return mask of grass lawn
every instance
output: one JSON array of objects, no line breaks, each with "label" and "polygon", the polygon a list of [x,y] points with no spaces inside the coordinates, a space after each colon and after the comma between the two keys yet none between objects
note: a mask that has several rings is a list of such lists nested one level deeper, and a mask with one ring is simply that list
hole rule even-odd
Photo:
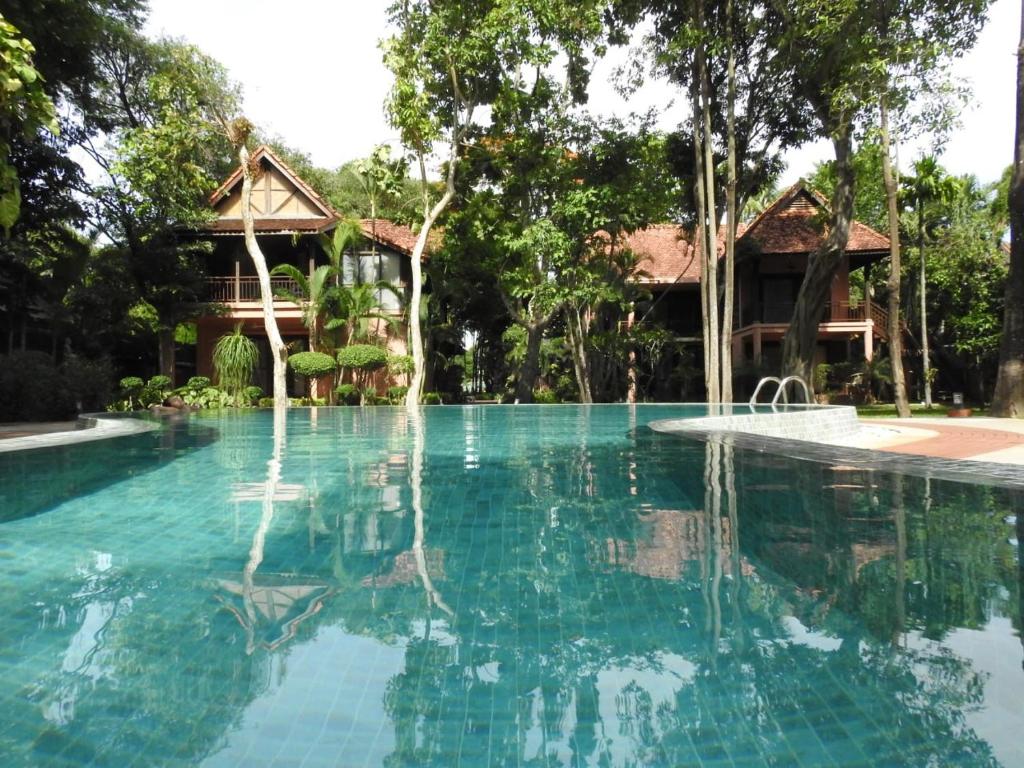
[{"label": "grass lawn", "polygon": [[[862,405],[856,406],[858,415],[863,418],[897,418],[895,403],[878,403],[870,405]],[[910,407],[912,416],[933,417],[944,417],[949,407],[943,404],[936,404],[929,410],[919,403],[911,403]],[[972,407],[972,416],[987,416],[987,408]]]}]

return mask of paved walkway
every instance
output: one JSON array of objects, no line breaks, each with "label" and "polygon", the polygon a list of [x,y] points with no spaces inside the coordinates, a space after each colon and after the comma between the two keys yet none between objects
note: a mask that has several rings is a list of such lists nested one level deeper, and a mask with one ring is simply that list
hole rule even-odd
[{"label": "paved walkway", "polygon": [[907,419],[863,420],[870,428],[867,432],[870,436],[859,446],[887,452],[951,459],[962,459],[1024,465],[1024,420],[985,418],[975,418],[959,420],[936,418],[914,418]]},{"label": "paved walkway", "polygon": [[78,424],[74,421],[67,422],[48,422],[6,423],[0,424],[0,440],[59,432],[72,431],[78,429]]}]

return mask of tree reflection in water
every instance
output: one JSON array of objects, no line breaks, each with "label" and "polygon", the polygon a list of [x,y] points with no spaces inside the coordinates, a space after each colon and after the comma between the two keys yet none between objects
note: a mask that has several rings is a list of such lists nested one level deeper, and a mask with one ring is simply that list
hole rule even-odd
[{"label": "tree reflection in water", "polygon": [[[274,702],[297,668],[312,660],[335,709],[300,713],[281,705],[261,710],[268,727],[290,729],[303,717],[314,734],[304,748],[321,757],[350,755],[362,744],[323,718],[356,716],[361,698],[374,699],[385,715],[377,761],[393,765],[680,765],[719,760],[983,765],[1005,756],[1006,743],[980,736],[974,725],[992,705],[982,656],[1001,619],[1020,627],[1023,574],[1014,540],[1021,534],[1021,497],[1008,491],[808,462],[655,436],[623,410],[434,408],[410,418],[403,409],[341,409],[320,414],[315,432],[304,428],[302,411],[289,415],[299,425],[265,457],[266,425],[256,417],[221,416],[222,442],[195,463],[170,462],[161,475],[170,508],[131,517],[134,533],[114,543],[92,536],[94,521],[84,503],[52,521],[68,534],[55,540],[43,515],[18,522],[17,558],[0,561],[0,576],[33,572],[32,592],[0,594],[0,648],[47,648],[9,669],[1,705],[12,715],[0,743],[7,764],[38,765],[56,758],[128,765],[146,743],[161,743],[167,760],[225,762],[246,752],[227,750],[259,702]],[[175,489],[171,480],[213,460],[224,487]],[[402,655],[394,669],[375,669],[375,653],[351,659],[352,649],[370,647]],[[349,682],[346,669],[378,671],[379,686]],[[162,536],[189,542],[185,551],[153,547]],[[268,471],[257,495],[251,484],[255,467]],[[969,632],[977,655],[953,646]],[[196,510],[221,494],[215,514]],[[1024,727],[1018,712],[1003,713],[1004,721]],[[1008,675],[1022,674],[1018,656]]]}]

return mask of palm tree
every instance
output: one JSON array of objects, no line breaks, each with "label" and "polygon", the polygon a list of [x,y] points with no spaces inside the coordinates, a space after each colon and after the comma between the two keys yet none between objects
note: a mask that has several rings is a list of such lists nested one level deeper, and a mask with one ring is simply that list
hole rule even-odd
[{"label": "palm tree", "polygon": [[292,264],[281,264],[271,269],[271,275],[279,275],[286,276],[294,282],[298,292],[279,286],[274,291],[275,295],[299,305],[302,311],[302,320],[309,332],[310,345],[311,351],[320,351],[320,338],[319,329],[329,308],[332,291],[335,287],[330,280],[338,271],[333,265],[323,265],[315,269],[311,275],[307,275]]},{"label": "palm tree", "polygon": [[332,318],[326,322],[325,329],[332,330],[341,328],[345,329],[346,346],[355,342],[365,342],[384,324],[394,333],[398,327],[398,318],[382,311],[380,297],[383,291],[389,291],[402,300],[401,294],[392,284],[385,281],[372,283],[361,283],[349,286],[336,286],[331,293],[331,309]]},{"label": "palm tree", "polygon": [[925,257],[926,207],[928,203],[945,203],[955,196],[958,189],[957,179],[948,175],[934,156],[924,156],[914,163],[915,175],[907,179],[907,193],[915,208],[918,228],[918,247],[920,262],[919,280],[922,362],[925,407],[932,408],[931,387],[931,377],[926,300],[926,261]]}]

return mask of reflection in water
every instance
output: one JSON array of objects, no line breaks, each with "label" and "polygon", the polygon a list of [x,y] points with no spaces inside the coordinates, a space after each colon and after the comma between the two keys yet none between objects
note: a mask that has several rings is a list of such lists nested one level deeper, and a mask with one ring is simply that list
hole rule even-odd
[{"label": "reflection in water", "polygon": [[1024,764],[1015,736],[1024,725],[1016,695],[1023,680],[1019,631],[1024,574],[1018,553],[1022,498],[1006,491],[791,460],[652,435],[642,425],[672,409],[599,407],[588,408],[352,409],[322,410],[313,426],[302,410],[288,413],[287,432],[263,414],[228,414],[177,429],[217,426],[222,441],[34,517],[14,517],[0,528],[0,579],[13,587],[0,594],[0,670],[1,750],[5,765],[146,764],[261,765],[303,760],[375,765],[684,765],[702,763]]}]

